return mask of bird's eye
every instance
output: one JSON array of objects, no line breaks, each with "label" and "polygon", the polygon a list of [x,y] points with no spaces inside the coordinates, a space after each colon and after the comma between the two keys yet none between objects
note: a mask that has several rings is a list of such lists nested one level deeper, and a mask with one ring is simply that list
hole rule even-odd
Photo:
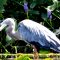
[{"label": "bird's eye", "polygon": [[8,24],[7,27],[9,26]]}]

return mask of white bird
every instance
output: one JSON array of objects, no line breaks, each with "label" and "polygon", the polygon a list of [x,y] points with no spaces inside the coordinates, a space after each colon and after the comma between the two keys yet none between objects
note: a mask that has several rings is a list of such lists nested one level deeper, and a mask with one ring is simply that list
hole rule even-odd
[{"label": "white bird", "polygon": [[53,50],[57,52],[60,52],[60,41],[56,36],[54,33],[44,26],[38,23],[28,19],[22,20],[18,25],[17,31],[15,31],[15,22],[13,18],[8,18],[4,20],[2,21],[4,22],[0,23],[0,32],[5,26],[6,28],[6,33],[12,38],[20,40],[23,40],[29,43],[34,45],[38,48],[52,49]]}]

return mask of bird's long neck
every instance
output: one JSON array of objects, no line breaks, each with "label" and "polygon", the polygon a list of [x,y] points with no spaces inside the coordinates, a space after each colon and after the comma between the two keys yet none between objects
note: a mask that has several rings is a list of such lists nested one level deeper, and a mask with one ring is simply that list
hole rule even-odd
[{"label": "bird's long neck", "polygon": [[18,31],[15,31],[15,26],[9,26],[7,29],[7,33],[8,35],[16,40],[20,40],[19,34]]}]

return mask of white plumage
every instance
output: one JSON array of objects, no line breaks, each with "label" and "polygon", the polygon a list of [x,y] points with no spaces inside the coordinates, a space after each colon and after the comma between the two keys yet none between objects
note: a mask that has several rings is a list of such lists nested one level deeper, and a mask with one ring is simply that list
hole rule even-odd
[{"label": "white plumage", "polygon": [[54,33],[44,26],[38,23],[28,19],[22,20],[18,25],[17,31],[15,31],[15,23],[14,19],[10,18],[5,19],[0,25],[1,25],[0,28],[0,32],[6,25],[7,27],[6,31],[9,36],[15,39],[21,40],[21,39],[29,43],[34,42],[35,42],[37,46],[44,48],[46,48],[47,50],[47,48],[50,49],[51,49],[57,52],[60,52],[60,41],[56,36]]}]

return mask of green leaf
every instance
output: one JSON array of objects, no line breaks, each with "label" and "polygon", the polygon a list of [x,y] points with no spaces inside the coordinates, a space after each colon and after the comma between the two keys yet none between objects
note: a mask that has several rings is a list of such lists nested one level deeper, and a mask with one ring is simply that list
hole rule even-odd
[{"label": "green leaf", "polygon": [[2,19],[4,17],[2,13],[0,13],[0,19]]},{"label": "green leaf", "polygon": [[30,14],[34,14],[39,15],[40,14],[39,11],[33,10],[29,10],[29,12]]},{"label": "green leaf", "polygon": [[56,7],[60,8],[60,1],[58,1],[58,6]]},{"label": "green leaf", "polygon": [[59,19],[60,19],[60,10],[55,10],[52,14]]},{"label": "green leaf", "polygon": [[40,5],[46,3],[48,1],[46,0],[36,0],[36,3]]},{"label": "green leaf", "polygon": [[54,60],[51,58],[46,58],[43,60]]},{"label": "green leaf", "polygon": [[42,13],[41,15],[42,19],[46,20],[47,18],[47,14],[46,13]]},{"label": "green leaf", "polygon": [[4,9],[3,5],[0,5],[0,13],[3,13]]},{"label": "green leaf", "polygon": [[[32,60],[27,56],[29,55],[23,56],[25,55],[20,55],[18,58],[17,56],[17,60]],[[16,60],[16,58],[14,59],[15,60]]]},{"label": "green leaf", "polygon": [[7,0],[0,0],[0,5],[2,5],[6,4]]},{"label": "green leaf", "polygon": [[30,8],[33,9],[37,4],[35,1],[30,4]]},{"label": "green leaf", "polygon": [[51,53],[50,50],[45,49],[41,48],[39,52],[39,53],[43,54],[47,54]]},{"label": "green leaf", "polygon": [[0,0],[0,13],[3,13],[4,9],[4,5],[6,4],[7,0]]},{"label": "green leaf", "polygon": [[53,11],[59,7],[59,1],[57,0],[53,0],[53,5],[48,6],[47,9],[51,9],[49,10]]}]

